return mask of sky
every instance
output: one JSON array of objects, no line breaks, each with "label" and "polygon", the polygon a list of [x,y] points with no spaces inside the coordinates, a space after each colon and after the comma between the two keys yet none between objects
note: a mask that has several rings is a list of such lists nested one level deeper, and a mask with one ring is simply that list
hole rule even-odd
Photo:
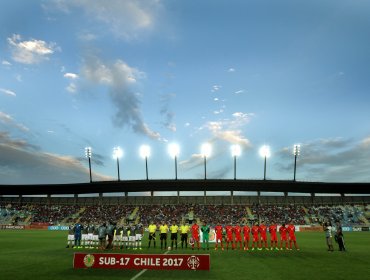
[{"label": "sky", "polygon": [[267,159],[266,178],[276,180],[293,180],[293,144],[300,144],[300,154],[297,160],[297,180],[331,182],[370,182],[370,2],[363,0],[314,0],[310,1],[284,0],[201,0],[176,1],[164,0],[88,0],[55,0],[45,1],[5,0],[0,2],[0,184],[49,184],[89,182],[89,169],[84,147],[92,147],[92,181],[117,180],[117,164],[112,155],[114,147],[120,146],[124,155],[119,159],[121,180],[140,180],[146,178],[145,160],[139,156],[140,145],[149,145],[151,152],[148,161],[148,179],[173,179],[175,175],[174,159],[168,154],[168,146],[176,142],[181,149],[177,158],[179,179],[204,179],[204,159],[200,150],[203,143],[210,143],[213,151],[207,158],[207,179],[234,179],[234,162],[230,150],[230,145],[240,145],[241,152],[236,161],[237,179],[262,179],[264,174],[264,158],[258,153],[262,145],[269,145],[271,156]]}]

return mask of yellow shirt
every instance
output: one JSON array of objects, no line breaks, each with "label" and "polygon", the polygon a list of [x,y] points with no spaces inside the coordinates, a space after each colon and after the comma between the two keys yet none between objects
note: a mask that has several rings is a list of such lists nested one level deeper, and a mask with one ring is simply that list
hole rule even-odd
[{"label": "yellow shirt", "polygon": [[157,226],[153,224],[154,225],[149,225],[148,229],[150,233],[155,233],[155,232],[157,228]]},{"label": "yellow shirt", "polygon": [[170,228],[171,233],[177,233],[179,229],[180,228],[176,225],[171,225]]},{"label": "yellow shirt", "polygon": [[167,233],[169,229],[167,225],[161,225],[159,229],[160,231],[160,233]]},{"label": "yellow shirt", "polygon": [[189,226],[187,225],[181,225],[180,228],[181,233],[184,234],[189,232]]}]

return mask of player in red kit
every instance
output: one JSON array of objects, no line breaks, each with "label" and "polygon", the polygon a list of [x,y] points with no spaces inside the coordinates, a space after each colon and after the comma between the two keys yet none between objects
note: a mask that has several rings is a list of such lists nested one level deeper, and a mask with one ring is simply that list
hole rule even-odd
[{"label": "player in red kit", "polygon": [[241,235],[242,229],[239,224],[234,226],[235,240],[235,247],[237,250],[238,244],[238,242],[240,246],[240,250],[242,250],[242,239]]},{"label": "player in red kit", "polygon": [[289,235],[289,249],[292,250],[292,243],[294,243],[294,245],[297,251],[298,249],[299,251],[299,248],[296,242],[295,229],[295,227],[293,223],[291,223],[287,226],[287,230]]},{"label": "player in red kit", "polygon": [[249,246],[250,234],[249,236],[250,232],[250,227],[248,225],[244,225],[242,229],[243,230],[244,246],[244,250],[249,250]]},{"label": "player in red kit", "polygon": [[262,244],[266,250],[270,250],[268,249],[267,236],[267,226],[262,222],[259,227],[259,230],[261,238],[261,244],[260,249],[262,249]]},{"label": "player in red kit", "polygon": [[223,249],[224,251],[222,238],[223,228],[221,224],[218,224],[215,228],[216,237],[216,241],[215,250],[219,249],[218,248],[218,244],[220,243],[222,251]]},{"label": "player in red kit", "polygon": [[192,245],[192,250],[194,250],[194,246],[196,242],[197,244],[198,251],[200,248],[200,244],[199,239],[200,241],[199,232],[199,224],[198,226],[196,222],[194,222],[196,223],[192,225],[191,229],[192,237],[194,241],[194,243]]},{"label": "player in red kit", "polygon": [[252,226],[251,231],[253,237],[252,242],[252,249],[253,251],[255,247],[257,248],[261,247],[259,245],[259,227],[257,222],[256,224]]},{"label": "player in red kit", "polygon": [[285,249],[288,249],[287,233],[287,229],[285,225],[286,224],[282,224],[282,227],[281,225],[279,229],[280,237],[280,250],[283,250],[283,247],[282,246],[284,241],[285,245]]},{"label": "player in red kit", "polygon": [[275,249],[276,250],[280,250],[278,249],[277,238],[277,225],[273,223],[269,226],[270,238],[270,244],[271,250]]},{"label": "player in red kit", "polygon": [[232,249],[234,249],[234,245],[233,234],[234,229],[232,225],[228,225],[225,227],[226,233],[226,245],[227,251],[229,247],[229,243],[231,243]]}]

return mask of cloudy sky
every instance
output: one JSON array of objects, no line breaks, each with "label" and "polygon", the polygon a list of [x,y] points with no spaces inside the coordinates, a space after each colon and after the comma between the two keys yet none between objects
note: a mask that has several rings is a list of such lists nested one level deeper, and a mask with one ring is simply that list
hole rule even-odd
[{"label": "cloudy sky", "polygon": [[167,146],[177,142],[180,146],[178,178],[204,178],[200,146],[207,141],[212,145],[212,153],[207,160],[207,178],[233,178],[233,160],[229,151],[232,144],[239,144],[243,152],[237,160],[237,177],[241,179],[261,179],[263,175],[263,160],[258,152],[262,145],[270,145],[271,156],[267,161],[267,179],[293,179],[293,145],[298,143],[302,146],[297,168],[297,180],[314,181],[370,182],[370,2],[347,0],[278,1],[268,0],[229,1],[111,0],[63,0],[47,1],[5,0],[0,3],[0,184],[21,184],[89,182],[88,164],[83,151],[86,146],[92,146],[93,181],[117,179],[116,163],[112,156],[113,147],[120,146],[124,152],[120,161],[121,179],[145,179],[145,162],[139,155],[139,147],[144,144],[152,147],[148,163],[150,179],[174,179],[174,160],[168,155]]}]

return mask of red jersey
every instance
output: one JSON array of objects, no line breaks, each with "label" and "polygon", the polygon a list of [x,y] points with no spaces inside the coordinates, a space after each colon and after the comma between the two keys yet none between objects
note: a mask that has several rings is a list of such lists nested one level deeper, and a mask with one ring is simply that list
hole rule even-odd
[{"label": "red jersey", "polygon": [[217,225],[215,228],[215,230],[216,236],[221,237],[222,236],[223,228],[221,225]]},{"label": "red jersey", "polygon": [[289,224],[287,228],[287,230],[289,234],[289,240],[294,241],[296,241],[295,232],[295,226],[293,224]]},{"label": "red jersey", "polygon": [[235,237],[236,241],[241,241],[241,233],[242,229],[239,225],[235,225],[237,226],[234,226]]},{"label": "red jersey", "polygon": [[286,233],[287,235],[287,228],[283,226],[282,225],[279,229],[280,237],[281,235],[281,240],[286,240],[287,238]]},{"label": "red jersey", "polygon": [[289,236],[294,236],[295,234],[295,226],[293,224],[289,224],[287,227],[287,230],[289,234]]},{"label": "red jersey", "polygon": [[195,236],[199,236],[199,225],[195,224],[193,226],[192,224],[191,230],[193,238]]},{"label": "red jersey", "polygon": [[230,225],[226,226],[225,228],[227,236],[232,236],[233,234],[234,228]]},{"label": "red jersey", "polygon": [[259,226],[255,225],[254,225],[251,230],[252,235],[254,236],[258,236],[259,232]]},{"label": "red jersey", "polygon": [[245,240],[249,240],[250,228],[249,226],[245,225],[243,228],[243,232],[244,238]]},{"label": "red jersey", "polygon": [[277,241],[277,225],[271,225],[269,226],[269,230],[271,237],[271,241]]},{"label": "red jersey", "polygon": [[261,236],[266,236],[267,230],[267,226],[262,224],[259,226],[259,229]]}]

